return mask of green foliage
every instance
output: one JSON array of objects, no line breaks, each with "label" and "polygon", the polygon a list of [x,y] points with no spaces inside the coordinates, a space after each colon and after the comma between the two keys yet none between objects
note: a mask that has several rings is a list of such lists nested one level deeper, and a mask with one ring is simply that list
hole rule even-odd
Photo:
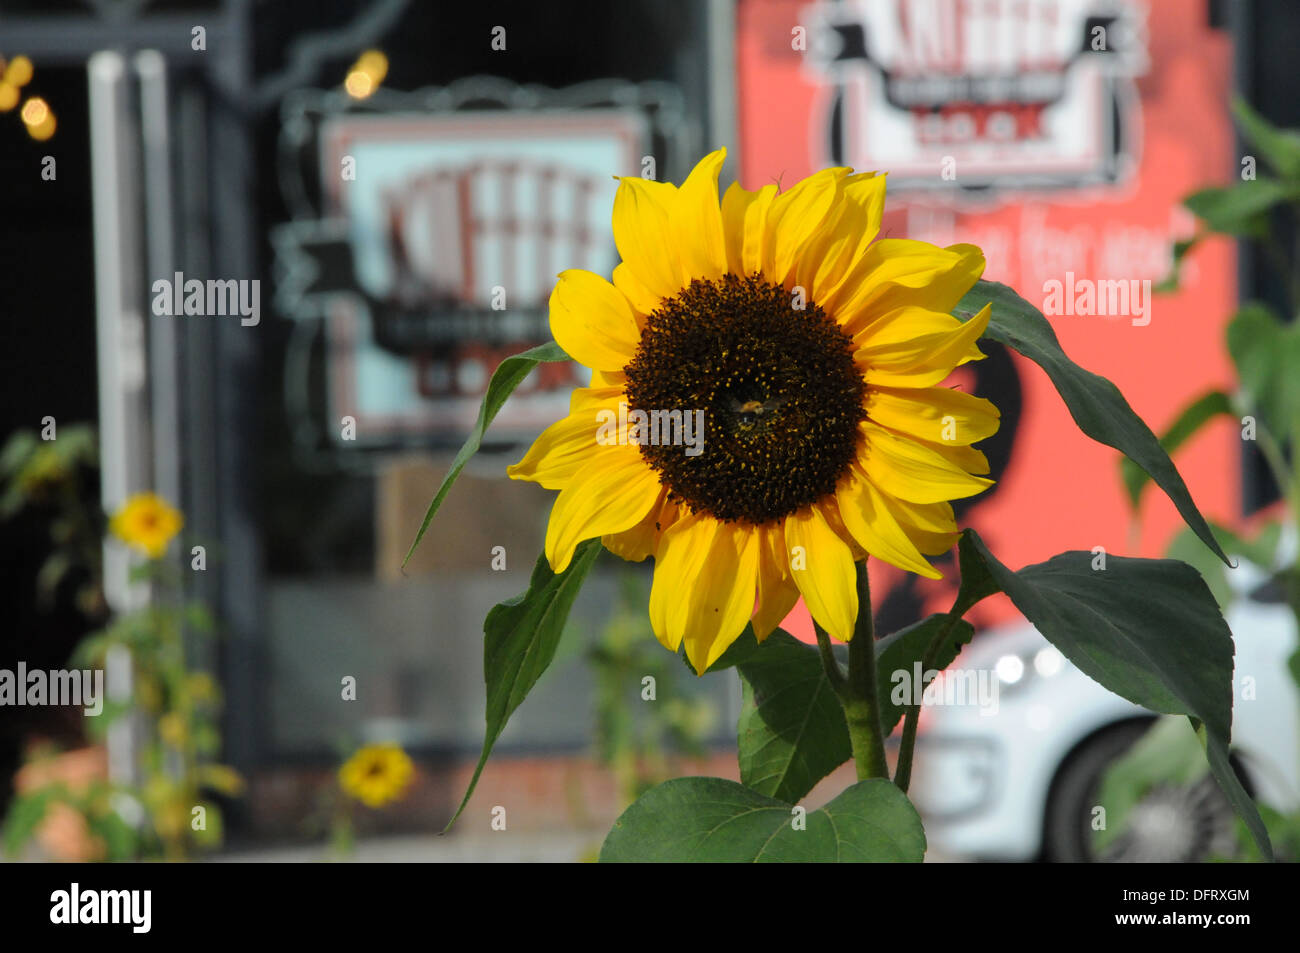
[{"label": "green foliage", "polygon": [[800,829],[798,808],[725,779],[692,777],[671,780],[651,790],[621,816],[605,840],[600,862],[922,862],[927,844],[919,817],[906,796],[888,780],[858,781],[821,809],[807,812]]},{"label": "green foliage", "polygon": [[910,680],[918,663],[923,676],[929,670],[942,671],[952,664],[962,649],[974,636],[974,628],[962,619],[952,620],[948,614],[934,614],[879,641],[877,647],[878,698],[880,697],[882,729],[887,737],[903,716],[908,706],[897,704],[893,701],[894,673],[903,672]]},{"label": "green foliage", "polygon": [[[681,778],[650,788],[628,808],[609,835],[600,858],[605,861],[921,860],[926,846],[919,819],[899,786],[879,777],[881,758],[863,757],[868,734],[891,730],[908,710],[903,739],[909,772],[916,709],[888,702],[893,672],[947,667],[974,632],[961,618],[977,601],[1000,590],[1080,669],[1114,692],[1154,711],[1183,714],[1201,728],[1209,768],[1267,857],[1270,849],[1263,823],[1228,763],[1233,642],[1210,590],[1192,567],[1182,562],[1111,557],[1104,570],[1094,570],[1092,553],[1070,552],[1013,573],[969,530],[960,541],[961,588],[952,612],[926,619],[876,644],[865,656],[854,640],[847,678],[826,645],[821,653],[777,631],[760,646],[749,626],[708,672],[737,668],[745,694],[738,732],[741,784],[714,778]],[[1169,455],[1205,421],[1228,410],[1224,395],[1209,396],[1182,417],[1163,445],[1109,380],[1080,368],[1065,355],[1050,324],[1037,309],[1004,285],[980,281],[953,312],[965,321],[990,301],[993,307],[987,335],[1043,367],[1083,433],[1122,452],[1138,469],[1125,482],[1134,501],[1148,476],[1169,496],[1198,540],[1225,564],[1229,556],[1194,503]],[[492,610],[485,626],[485,676],[488,688],[487,736],[463,808],[506,721],[553,658],[570,605],[599,548],[599,540],[583,542],[571,568],[557,577],[540,558],[527,593]],[[474,430],[430,505],[411,549],[418,545],[447,492],[506,398],[538,361],[565,359],[553,343],[507,360],[494,376]],[[1214,221],[1245,221],[1276,204],[1266,184],[1193,201]],[[858,748],[859,781],[824,808],[804,816],[793,804]],[[609,667],[623,657],[616,653],[598,657]],[[865,578],[859,577],[860,600],[867,594]]]},{"label": "green foliage", "polygon": [[37,574],[37,600],[42,608],[52,607],[58,589],[65,579],[78,579],[75,600],[77,609],[96,623],[106,615],[101,576],[101,539],[105,521],[97,505],[87,503],[95,494],[94,470],[98,467],[96,431],[88,424],[70,424],[57,429],[57,439],[45,439],[35,430],[16,430],[0,449],[0,522],[28,509],[39,513],[47,525],[52,549]]},{"label": "green foliage", "polygon": [[[693,698],[682,691],[681,682],[687,677],[656,641],[645,610],[649,592],[639,573],[629,570],[620,575],[619,598],[614,611],[599,638],[584,651],[595,678],[595,727],[597,760],[615,774],[625,808],[651,788],[674,775],[680,754],[695,757],[704,755],[704,742],[718,715],[710,699]],[[579,643],[580,638],[566,634],[561,645]],[[650,685],[655,689],[653,697],[645,697]]]},{"label": "green foliage", "polygon": [[1239,182],[1225,188],[1211,187],[1200,190],[1186,197],[1182,203],[1206,223],[1212,231],[1237,236],[1262,236],[1268,233],[1267,214],[1275,207],[1300,197],[1300,190],[1284,182],[1271,179],[1253,179]]},{"label": "green foliage", "polygon": [[1035,627],[1084,673],[1114,693],[1155,712],[1188,715],[1205,725],[1207,753],[1213,774],[1267,856],[1270,852],[1266,831],[1256,809],[1227,761],[1232,715],[1233,644],[1231,634],[1207,586],[1191,566],[1174,561],[1107,556],[1104,569],[1094,569],[1093,553],[1076,551],[1059,554],[1048,561],[1012,571],[996,560],[973,530],[966,530],[962,541],[982,558],[998,586]]},{"label": "green foliage", "polygon": [[738,728],[738,755],[742,783],[751,790],[792,804],[806,795],[817,782],[853,756],[845,716],[817,651],[779,629],[770,634],[761,647],[738,665],[744,695]]},{"label": "green foliage", "polygon": [[1277,173],[1287,180],[1294,181],[1300,180],[1300,132],[1276,128],[1257,113],[1243,100],[1239,98],[1234,101],[1233,110],[1239,126],[1246,140]]},{"label": "green foliage", "polygon": [[[1285,323],[1268,305],[1249,301],[1240,308],[1227,327],[1226,344],[1237,375],[1237,387],[1232,394],[1211,393],[1199,398],[1181,412],[1161,442],[1171,453],[1211,420],[1225,413],[1242,422],[1242,439],[1253,440],[1288,505],[1285,517],[1266,522],[1250,541],[1217,524],[1212,529],[1228,553],[1272,572],[1286,596],[1300,635],[1300,566],[1276,567],[1283,521],[1300,532],[1300,484],[1296,477],[1294,458],[1300,427],[1300,322]],[[1264,261],[1271,263],[1289,294],[1290,314],[1300,313],[1300,277],[1292,265],[1300,256],[1300,242],[1288,253],[1272,228],[1284,206],[1294,225],[1300,225],[1300,132],[1275,128],[1239,99],[1233,109],[1245,140],[1279,178],[1203,190],[1189,197],[1184,203],[1202,218],[1205,228],[1185,247],[1175,247],[1175,269],[1191,245],[1214,233],[1251,238]],[[1167,553],[1198,568],[1217,601],[1225,610],[1235,597],[1223,564],[1205,558],[1205,553],[1184,531],[1175,538]],[[1281,857],[1300,857],[1300,811],[1285,815],[1262,803],[1259,811]],[[1141,785],[1122,765],[1108,774],[1106,783],[1131,799]],[[1135,513],[1143,482],[1126,460],[1122,462],[1124,481]],[[1256,859],[1266,855],[1246,835],[1247,822],[1241,821],[1241,851]],[[1300,692],[1300,648],[1291,657],[1289,668],[1296,688]],[[1210,746],[1209,755],[1223,773],[1227,753]]]},{"label": "green foliage", "polygon": [[[104,604],[99,568],[105,522],[97,508],[89,512],[75,484],[75,466],[94,463],[94,432],[88,428],[64,427],[50,443],[15,437],[0,454],[0,469],[12,487],[22,482],[41,453],[57,453],[60,464],[46,488],[58,487],[52,534],[58,547],[41,572],[41,584],[51,587],[75,568],[85,569],[90,578],[82,592],[83,608],[103,626],[83,638],[70,655],[71,666],[102,669],[114,649],[130,656],[133,690],[129,700],[103,698],[100,716],[85,720],[89,739],[102,742],[112,726],[127,717],[136,719],[139,784],[125,786],[98,782],[76,792],[59,785],[19,797],[4,831],[10,851],[30,839],[49,805],[58,802],[78,813],[111,860],[160,856],[174,860],[186,859],[194,847],[212,847],[220,840],[220,817],[215,805],[208,805],[206,829],[195,830],[188,811],[209,791],[236,797],[243,782],[232,769],[212,762],[220,751],[220,691],[208,674],[190,669],[186,656],[185,635],[210,634],[215,626],[205,605],[183,600],[183,577],[177,567],[158,559],[133,565],[128,581],[153,587],[150,605],[109,618]],[[145,823],[139,831],[122,819],[114,804],[126,799],[144,809]]]},{"label": "green foliage", "polygon": [[1093,848],[1102,852],[1124,834],[1133,810],[1146,795],[1163,784],[1190,785],[1205,777],[1209,770],[1204,751],[1195,731],[1186,719],[1175,716],[1163,716],[1126,752],[1112,763],[1103,775],[1096,801],[1106,812],[1106,826],[1093,834]]},{"label": "green foliage", "polygon": [[1227,329],[1227,347],[1237,370],[1243,411],[1258,415],[1260,425],[1279,442],[1287,441],[1300,416],[1300,324],[1284,325],[1268,307],[1257,303],[1248,303],[1239,310]]},{"label": "green foliage", "polygon": [[454,459],[448,472],[427,509],[417,533],[402,563],[404,568],[424,536],[432,520],[452,486],[468,461],[481,447],[486,431],[511,394],[539,363],[570,360],[555,342],[548,342],[525,352],[506,358],[497,368],[490,379],[475,426]]},{"label": "green foliage", "polygon": [[[1211,556],[1189,531],[1185,530],[1176,535],[1166,552],[1169,557],[1190,564],[1201,574],[1222,610],[1226,610],[1233,599],[1233,591],[1228,582],[1228,573],[1233,571]],[[1281,536],[1281,523],[1266,523],[1252,539],[1247,539],[1215,523],[1211,523],[1213,530],[1230,556],[1245,559],[1266,571],[1273,566]]]},{"label": "green foliage", "polygon": [[447,825],[448,830],[468,803],[492,749],[510,717],[522,702],[553,659],[572,604],[601,549],[600,540],[589,540],[579,544],[569,568],[557,575],[552,572],[544,554],[539,557],[526,592],[491,609],[484,623],[484,673],[487,690],[486,722],[487,730],[480,758],[460,806]]},{"label": "green foliage", "polygon": [[[1224,415],[1232,417],[1234,413],[1229,396],[1219,390],[1212,390],[1191,402],[1178,416],[1165,434],[1159,440],[1160,445],[1166,453],[1171,455],[1213,418]],[[1139,507],[1142,493],[1150,478],[1134,461],[1127,457],[1122,457],[1120,462],[1122,479],[1130,506],[1135,510]]]}]

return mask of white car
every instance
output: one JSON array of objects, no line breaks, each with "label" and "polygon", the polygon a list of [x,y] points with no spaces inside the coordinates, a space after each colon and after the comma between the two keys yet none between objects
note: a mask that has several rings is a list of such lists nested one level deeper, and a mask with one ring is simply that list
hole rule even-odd
[{"label": "white car", "polygon": [[[1026,621],[981,633],[960,654],[956,666],[991,673],[997,680],[996,705],[926,705],[922,710],[911,793],[924,818],[930,845],[936,852],[952,858],[1069,861],[1194,861],[1216,854],[1236,841],[1232,811],[1210,777],[1195,785],[1156,787],[1134,810],[1124,843],[1099,858],[1092,848],[1091,821],[1099,779],[1106,768],[1148,728],[1155,715],[1107,691],[1071,664]],[[1229,574],[1239,596],[1225,613],[1236,643],[1232,751],[1248,792],[1274,808],[1286,812],[1300,807],[1300,703],[1286,663],[1296,648],[1295,622],[1285,604],[1259,602],[1244,594],[1263,583],[1263,573],[1244,564]]]}]

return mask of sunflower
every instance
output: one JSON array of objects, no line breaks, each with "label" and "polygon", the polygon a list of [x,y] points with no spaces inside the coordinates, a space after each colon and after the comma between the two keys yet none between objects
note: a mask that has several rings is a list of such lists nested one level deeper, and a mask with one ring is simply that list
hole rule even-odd
[{"label": "sunflower", "polygon": [[[965,323],[948,313],[983,273],[984,256],[974,245],[937,246],[905,239],[877,239],[884,205],[885,176],[839,168],[824,169],[782,192],[773,184],[752,192],[733,184],[719,202],[717,181],[725,150],[703,158],[681,186],[622,177],[614,202],[613,234],[621,259],[610,281],[584,270],[563,271],[549,301],[553,338],[573,359],[592,369],[591,386],[574,390],[568,416],[546,429],[509,475],[560,491],[549,519],[544,550],[555,573],[567,568],[579,543],[592,537],[626,560],[656,559],[648,614],[657,639],[674,652],[683,644],[697,672],[709,667],[749,624],[762,642],[802,597],[816,623],[841,642],[851,639],[858,610],[855,563],[870,555],[920,576],[941,577],[926,557],[949,551],[958,535],[950,501],[975,495],[991,485],[987,459],[971,445],[995,433],[1000,413],[990,402],[941,385],[956,366],[984,357],[975,344],[990,320],[987,306]],[[662,439],[678,420],[701,423],[693,446],[683,447],[685,427]]]},{"label": "sunflower", "polygon": [[132,495],[118,512],[114,514],[110,522],[110,531],[124,542],[144,552],[152,559],[160,558],[173,538],[183,526],[182,514],[170,506],[162,497],[150,492]]},{"label": "sunflower", "polygon": [[402,748],[394,744],[368,745],[360,749],[340,768],[339,775],[340,786],[345,793],[372,808],[376,808],[399,798],[404,792],[413,777],[414,769],[412,761]]}]

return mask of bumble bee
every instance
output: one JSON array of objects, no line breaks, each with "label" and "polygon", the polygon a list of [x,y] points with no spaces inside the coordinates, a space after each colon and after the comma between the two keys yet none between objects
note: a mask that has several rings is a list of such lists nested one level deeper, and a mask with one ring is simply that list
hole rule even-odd
[{"label": "bumble bee", "polygon": [[777,409],[785,402],[787,398],[781,397],[773,398],[766,401],[750,400],[743,402],[733,397],[728,397],[728,408],[735,418],[737,429],[744,431],[751,431],[761,423],[766,422]]}]

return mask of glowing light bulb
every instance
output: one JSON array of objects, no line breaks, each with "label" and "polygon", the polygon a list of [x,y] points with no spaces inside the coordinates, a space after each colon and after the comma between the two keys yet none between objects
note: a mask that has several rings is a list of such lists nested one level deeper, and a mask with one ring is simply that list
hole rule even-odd
[{"label": "glowing light bulb", "polygon": [[21,117],[24,123],[30,126],[39,126],[50,116],[50,110],[47,103],[41,97],[31,97],[24,104],[21,111]]},{"label": "glowing light bulb", "polygon": [[373,93],[376,85],[370,75],[360,69],[353,69],[348,73],[344,83],[345,89],[350,96],[356,99],[365,99]]}]

